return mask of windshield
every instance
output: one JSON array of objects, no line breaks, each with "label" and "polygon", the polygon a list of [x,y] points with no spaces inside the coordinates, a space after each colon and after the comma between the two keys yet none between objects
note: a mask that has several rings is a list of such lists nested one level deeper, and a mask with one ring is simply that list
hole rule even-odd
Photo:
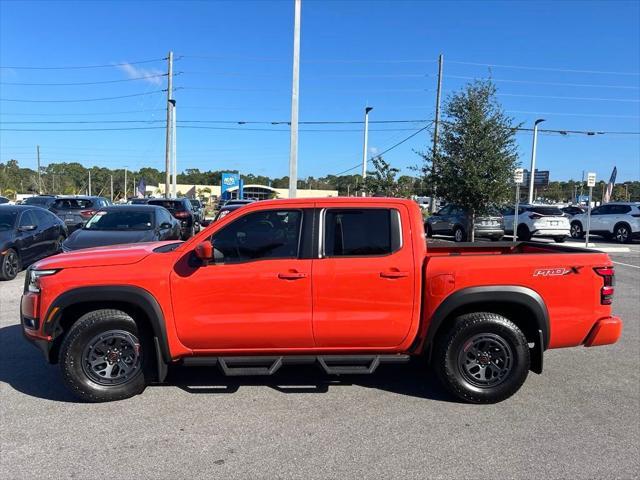
[{"label": "windshield", "polygon": [[168,210],[172,210],[179,211],[184,210],[183,204],[181,201],[161,200],[153,200],[148,202],[149,205],[155,205],[164,207]]},{"label": "windshield", "polygon": [[17,215],[17,212],[14,211],[10,212],[0,212],[0,231],[4,231],[11,230],[14,226]]},{"label": "windshield", "polygon": [[58,199],[53,203],[53,208],[57,210],[67,210],[86,209],[92,207],[92,201],[87,199]]},{"label": "windshield", "polygon": [[23,204],[28,205],[46,205],[52,201],[52,198],[48,197],[29,197],[23,201]]},{"label": "windshield", "polygon": [[98,211],[85,225],[84,229],[89,230],[150,230],[153,226],[153,221],[152,212],[134,211]]}]

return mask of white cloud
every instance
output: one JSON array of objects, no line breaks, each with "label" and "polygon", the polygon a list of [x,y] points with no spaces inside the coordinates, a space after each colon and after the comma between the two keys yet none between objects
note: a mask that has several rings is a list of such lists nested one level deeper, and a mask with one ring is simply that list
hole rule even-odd
[{"label": "white cloud", "polygon": [[166,73],[158,69],[152,68],[145,68],[137,67],[127,63],[122,64],[117,67],[124,72],[129,78],[133,78],[150,77],[140,81],[146,82],[153,85],[162,85],[165,81],[164,77],[157,75],[161,75]]},{"label": "white cloud", "polygon": [[369,150],[370,155],[374,156],[378,154],[380,150],[378,147],[372,146],[374,147],[370,147]]}]

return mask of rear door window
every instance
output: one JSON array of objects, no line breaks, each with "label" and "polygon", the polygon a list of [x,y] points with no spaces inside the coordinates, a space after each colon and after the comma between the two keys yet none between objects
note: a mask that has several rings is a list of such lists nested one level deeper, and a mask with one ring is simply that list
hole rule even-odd
[{"label": "rear door window", "polygon": [[33,226],[37,225],[36,219],[35,218],[31,210],[26,210],[28,211],[23,211],[19,222],[19,227]]},{"label": "rear door window", "polygon": [[371,256],[391,254],[400,248],[399,212],[397,210],[368,208],[369,209],[329,209],[325,211],[324,232],[324,255],[328,257],[353,256]]}]

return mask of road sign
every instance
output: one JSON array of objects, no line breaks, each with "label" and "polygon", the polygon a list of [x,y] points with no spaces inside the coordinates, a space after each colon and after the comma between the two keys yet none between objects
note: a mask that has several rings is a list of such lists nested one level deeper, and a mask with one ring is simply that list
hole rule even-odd
[{"label": "road sign", "polygon": [[587,178],[587,186],[590,187],[594,187],[596,183],[596,173],[592,172],[589,172]]},{"label": "road sign", "polygon": [[514,183],[515,183],[519,185],[523,183],[524,179],[524,169],[520,168],[518,168],[514,170]]},{"label": "road sign", "polygon": [[[544,187],[548,186],[550,173],[548,170],[546,171],[536,169],[534,176],[534,187]],[[527,185],[530,183],[530,173],[528,169],[524,169],[524,176],[523,183]]]}]

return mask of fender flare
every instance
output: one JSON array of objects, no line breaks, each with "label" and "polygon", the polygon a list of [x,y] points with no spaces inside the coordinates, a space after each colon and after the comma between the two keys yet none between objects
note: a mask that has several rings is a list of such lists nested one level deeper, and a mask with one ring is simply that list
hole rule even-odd
[{"label": "fender flare", "polygon": [[78,304],[96,302],[120,302],[130,304],[143,311],[149,319],[155,339],[157,360],[168,364],[171,360],[167,336],[165,319],[161,308],[154,296],[143,288],[127,285],[110,285],[108,286],[101,286],[81,287],[66,291],[57,297],[50,305],[46,315],[42,318],[49,319],[54,309],[58,308],[50,322],[45,323],[44,332],[49,335],[53,335],[58,332],[60,319],[65,309]]},{"label": "fender flare", "polygon": [[426,335],[425,345],[431,345],[439,328],[446,319],[456,310],[467,305],[478,303],[515,304],[528,309],[532,314],[536,323],[536,330],[541,331],[542,344],[542,351],[548,348],[550,335],[549,316],[546,306],[541,296],[530,288],[519,286],[497,286],[470,287],[459,290],[446,297],[438,307],[432,316]]}]

